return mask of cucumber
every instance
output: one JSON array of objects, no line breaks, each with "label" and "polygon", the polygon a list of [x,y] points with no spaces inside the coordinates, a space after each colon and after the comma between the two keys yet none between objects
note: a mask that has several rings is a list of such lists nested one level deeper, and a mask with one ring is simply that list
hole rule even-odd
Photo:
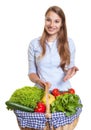
[{"label": "cucumber", "polygon": [[5,104],[6,104],[8,109],[11,109],[16,110],[14,109],[19,110],[20,110],[28,112],[34,112],[34,109],[29,107],[27,107],[23,105],[18,104],[10,101],[6,101]]}]

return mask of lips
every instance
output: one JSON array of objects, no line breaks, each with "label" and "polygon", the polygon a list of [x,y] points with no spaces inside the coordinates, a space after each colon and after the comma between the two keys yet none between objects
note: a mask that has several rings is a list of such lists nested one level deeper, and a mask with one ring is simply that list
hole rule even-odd
[{"label": "lips", "polygon": [[49,26],[48,31],[55,31],[56,28],[50,28]]}]

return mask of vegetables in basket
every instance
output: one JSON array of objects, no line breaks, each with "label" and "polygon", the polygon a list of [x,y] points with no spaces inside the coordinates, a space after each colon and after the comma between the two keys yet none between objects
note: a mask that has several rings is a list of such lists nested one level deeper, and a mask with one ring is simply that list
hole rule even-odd
[{"label": "vegetables in basket", "polygon": [[6,101],[6,105],[7,105],[9,109],[16,109],[28,112],[34,112],[34,109],[29,107],[27,107],[23,105],[18,104],[10,101]]},{"label": "vegetables in basket", "polygon": [[[48,93],[48,97],[49,103],[50,105],[55,99],[55,98],[52,94]],[[46,104],[46,93],[45,93],[41,101],[45,104]]]},{"label": "vegetables in basket", "polygon": [[[30,109],[31,111],[35,111],[34,110],[37,104],[42,98],[44,94],[44,90],[39,88],[35,86],[34,87],[26,86],[24,87],[23,87],[19,89],[15,90],[15,92],[13,93],[8,101],[6,101],[7,109],[11,109],[11,110],[15,108],[16,109],[27,111],[27,109],[29,110],[29,109],[28,108],[32,108]],[[27,107],[26,109],[25,107]],[[20,105],[22,106],[19,106]]]},{"label": "vegetables in basket", "polygon": [[73,94],[67,93],[69,94],[64,94],[56,97],[56,100],[51,104],[50,108],[52,113],[57,112],[62,112],[66,114],[66,116],[70,116],[76,113],[77,109],[77,108],[82,107],[82,104],[81,104],[79,96],[75,94]]},{"label": "vegetables in basket", "polygon": [[46,105],[42,102],[38,102],[36,108],[35,107],[34,112],[45,113],[46,111]]}]

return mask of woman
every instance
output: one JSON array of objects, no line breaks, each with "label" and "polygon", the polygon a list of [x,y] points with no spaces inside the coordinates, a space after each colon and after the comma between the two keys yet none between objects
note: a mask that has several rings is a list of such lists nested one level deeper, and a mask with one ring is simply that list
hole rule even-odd
[{"label": "woman", "polygon": [[42,36],[38,38],[33,39],[30,43],[28,51],[29,69],[29,76],[30,80],[36,84],[36,86],[41,87],[45,87],[46,85],[50,87],[50,90],[54,90],[52,89],[57,88],[61,91],[67,91],[70,87],[71,89],[71,85],[69,81],[70,78],[73,77],[78,70],[78,68],[74,65],[75,55],[75,47],[73,41],[69,38],[67,36],[67,31],[66,24],[65,15],[63,11],[60,7],[54,6],[52,6],[46,11],[45,16],[45,21],[44,30]]},{"label": "woman", "polygon": [[[48,88],[50,91],[54,89],[54,88],[58,88],[61,91],[67,91],[70,87],[71,89],[71,85],[69,81],[70,78],[73,77],[78,70],[78,68],[74,66],[75,52],[75,47],[73,41],[69,38],[67,36],[66,22],[64,13],[61,8],[56,6],[53,6],[49,8],[45,14],[45,24],[43,33],[41,37],[33,39],[30,43],[29,46],[28,52],[29,68],[29,77],[31,81],[35,83],[36,86],[43,88],[45,88],[45,86],[48,86]],[[78,121],[78,118],[81,112],[81,109],[78,109],[76,113],[70,117],[65,116],[65,114],[61,112],[59,112],[56,116],[56,113],[52,113],[52,118],[48,120],[50,125],[54,127],[55,128],[51,130],[73,130],[76,125]],[[30,128],[33,128],[41,130],[45,130],[46,116],[43,114],[36,115],[39,113],[34,113],[35,116],[33,118],[33,113],[27,113],[21,112],[21,118],[20,117],[20,112],[19,115],[19,120],[21,119],[21,126],[25,128],[24,129],[24,130],[28,130],[24,127],[30,127],[29,128],[29,130],[31,130]],[[23,122],[23,121],[25,121],[24,125]],[[40,116],[40,121],[39,119]],[[25,120],[27,119],[28,121]]]}]

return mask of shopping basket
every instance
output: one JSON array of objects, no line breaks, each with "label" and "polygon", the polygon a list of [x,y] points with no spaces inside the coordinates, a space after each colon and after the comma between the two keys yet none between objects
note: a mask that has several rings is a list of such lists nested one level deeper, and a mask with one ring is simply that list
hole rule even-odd
[{"label": "shopping basket", "polygon": [[81,108],[78,108],[76,113],[73,115],[69,117],[65,116],[65,114],[61,112],[51,113],[50,112],[50,108],[48,95],[48,91],[49,91],[47,86],[45,87],[46,97],[46,111],[45,115],[44,113],[39,113],[33,112],[35,113],[21,111],[19,110],[15,110],[14,112],[17,118],[18,123],[20,130],[73,130],[76,126],[78,122],[80,114],[82,110]]}]

